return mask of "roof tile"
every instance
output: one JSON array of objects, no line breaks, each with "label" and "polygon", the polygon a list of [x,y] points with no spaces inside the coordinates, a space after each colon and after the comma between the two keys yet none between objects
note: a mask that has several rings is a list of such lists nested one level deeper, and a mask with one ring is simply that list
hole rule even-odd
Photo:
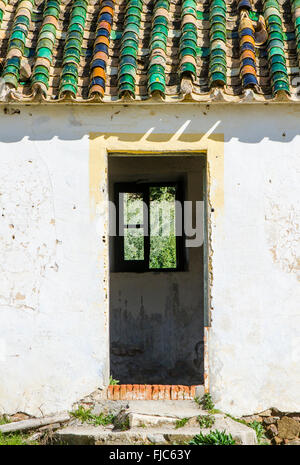
[{"label": "roof tile", "polygon": [[2,66],[1,74],[5,84],[2,88],[0,100],[10,100],[24,102],[69,102],[78,103],[163,101],[168,102],[191,101],[207,102],[216,101],[234,102],[247,101],[300,101],[297,91],[299,72],[300,42],[300,0],[117,0],[35,0],[0,0],[0,57]]}]

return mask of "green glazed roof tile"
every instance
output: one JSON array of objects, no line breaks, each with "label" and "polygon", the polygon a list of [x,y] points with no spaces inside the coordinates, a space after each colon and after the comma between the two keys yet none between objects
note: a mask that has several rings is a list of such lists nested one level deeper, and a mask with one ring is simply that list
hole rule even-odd
[{"label": "green glazed roof tile", "polygon": [[[264,13],[267,29],[269,33],[267,46],[267,50],[269,59],[274,56],[278,55],[282,56],[282,66],[284,70],[284,73],[279,73],[276,68],[274,62],[269,61],[269,67],[273,92],[275,94],[280,90],[284,90],[290,95],[288,74],[286,65],[285,48],[285,43],[283,37],[282,20],[280,10],[280,6],[278,0],[272,0],[272,4],[269,0],[264,0]],[[275,31],[283,38],[278,37],[274,39],[271,32]],[[284,81],[286,85],[281,88],[277,83],[279,81]],[[275,23],[275,16],[279,19]],[[273,27],[276,23],[280,27]],[[271,12],[273,14],[268,14]]]},{"label": "green glazed roof tile", "polygon": [[[250,7],[238,9],[239,0],[206,0],[202,2],[194,0],[103,0],[63,2],[59,0],[46,0],[42,2],[19,0],[0,0],[0,20],[3,45],[0,49],[3,66],[2,75],[11,87],[17,87],[17,95],[29,102],[40,90],[46,102],[60,100],[70,93],[75,101],[97,100],[97,96],[107,102],[129,97],[133,100],[146,100],[157,93],[168,102],[182,99],[187,88],[191,90],[192,99],[203,101],[210,100],[214,86],[222,87],[228,101],[238,101],[243,98],[245,89],[251,86],[258,101],[271,101],[279,91],[284,91],[294,99],[300,101],[296,87],[292,85],[293,78],[299,76],[300,54],[300,0],[252,0]],[[257,37],[256,29],[263,16],[266,23],[266,41],[261,44],[256,43]],[[32,74],[30,79],[19,79],[21,60],[27,58],[26,71]],[[249,31],[242,20],[246,16],[255,32]]]}]

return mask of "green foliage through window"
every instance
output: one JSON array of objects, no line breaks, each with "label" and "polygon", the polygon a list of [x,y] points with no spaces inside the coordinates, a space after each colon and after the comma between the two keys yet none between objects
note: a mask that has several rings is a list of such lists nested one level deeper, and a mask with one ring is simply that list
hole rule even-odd
[{"label": "green foliage through window", "polygon": [[[150,240],[150,246],[149,269],[169,269],[176,268],[177,263],[176,250],[176,186],[149,186],[149,192]],[[124,225],[124,261],[139,261],[144,260],[145,254],[144,245],[145,247],[144,239],[146,219],[144,217],[147,211],[143,202],[143,193],[135,192],[123,193]]]}]

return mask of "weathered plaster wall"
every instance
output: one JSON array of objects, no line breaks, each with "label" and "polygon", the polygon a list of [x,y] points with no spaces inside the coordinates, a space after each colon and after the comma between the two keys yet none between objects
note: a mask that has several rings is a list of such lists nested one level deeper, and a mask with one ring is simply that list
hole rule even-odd
[{"label": "weathered plaster wall", "polygon": [[[211,164],[210,183],[214,210],[211,214],[212,322],[209,337],[210,387],[218,407],[234,414],[243,414],[264,409],[272,405],[286,411],[299,410],[300,322],[299,178],[300,172],[300,108],[295,106],[213,106],[175,106],[68,108],[22,107],[19,114],[1,110],[0,138],[1,210],[0,227],[1,270],[0,281],[0,405],[2,410],[11,413],[18,410],[37,415],[71,407],[72,402],[103,384],[108,377],[108,329],[106,272],[101,255],[107,244],[101,237],[102,217],[92,201],[98,194],[90,190],[91,171],[88,133],[136,133],[154,149],[159,150],[166,144],[176,150],[194,146],[206,134],[224,134],[224,162],[217,171]],[[130,137],[117,135],[120,145],[134,148],[136,142]],[[214,194],[224,178],[223,193]]]}]

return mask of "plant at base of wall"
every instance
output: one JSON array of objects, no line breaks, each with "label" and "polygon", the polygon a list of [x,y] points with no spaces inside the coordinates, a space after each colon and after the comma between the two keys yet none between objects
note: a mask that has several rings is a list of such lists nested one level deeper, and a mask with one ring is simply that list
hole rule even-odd
[{"label": "plant at base of wall", "polygon": [[265,435],[265,430],[263,426],[260,422],[256,421],[249,423],[242,419],[237,418],[227,413],[226,416],[237,422],[245,425],[255,430],[257,438],[257,441],[259,445],[270,445]]},{"label": "plant at base of wall", "polygon": [[235,441],[230,433],[228,434],[224,431],[221,432],[217,430],[213,431],[212,431],[208,434],[204,435],[201,433],[194,436],[192,440],[187,444],[189,445],[235,445]]},{"label": "plant at base of wall", "polygon": [[102,413],[99,415],[93,415],[92,422],[92,424],[96,426],[100,426],[101,425],[106,426],[113,423],[115,416],[112,414],[105,415]]},{"label": "plant at base of wall", "polygon": [[199,415],[198,417],[198,421],[200,426],[200,428],[209,428],[213,426],[215,422],[215,420],[214,416],[210,415],[202,415],[204,416]]},{"label": "plant at base of wall", "polygon": [[[206,410],[211,411],[213,411],[215,406],[212,399],[210,394],[209,393],[205,393],[202,398],[196,397],[194,399],[195,402],[201,407]],[[210,412],[212,413],[214,412]]]},{"label": "plant at base of wall", "polygon": [[177,429],[185,426],[189,419],[190,418],[186,417],[181,419],[176,420],[175,427]]},{"label": "plant at base of wall", "polygon": [[255,430],[257,438],[258,444],[261,445],[269,445],[269,444],[265,435],[265,430],[263,426],[260,422],[256,421],[252,421],[254,422],[248,424],[248,426]]},{"label": "plant at base of wall", "polygon": [[114,379],[110,374],[109,383],[109,385],[117,385],[119,384],[119,380]]},{"label": "plant at base of wall", "polygon": [[98,414],[100,415],[95,415],[91,413],[91,409],[86,409],[82,406],[79,406],[77,410],[70,412],[71,415],[79,420],[83,423],[87,423],[91,424],[95,426],[99,426],[101,425],[106,426],[113,423],[115,416],[111,414],[105,415],[102,413]]},{"label": "plant at base of wall", "polygon": [[91,409],[86,409],[82,406],[79,406],[77,410],[70,412],[70,416],[71,415],[79,420],[83,423],[87,422],[90,420],[91,414]]}]

